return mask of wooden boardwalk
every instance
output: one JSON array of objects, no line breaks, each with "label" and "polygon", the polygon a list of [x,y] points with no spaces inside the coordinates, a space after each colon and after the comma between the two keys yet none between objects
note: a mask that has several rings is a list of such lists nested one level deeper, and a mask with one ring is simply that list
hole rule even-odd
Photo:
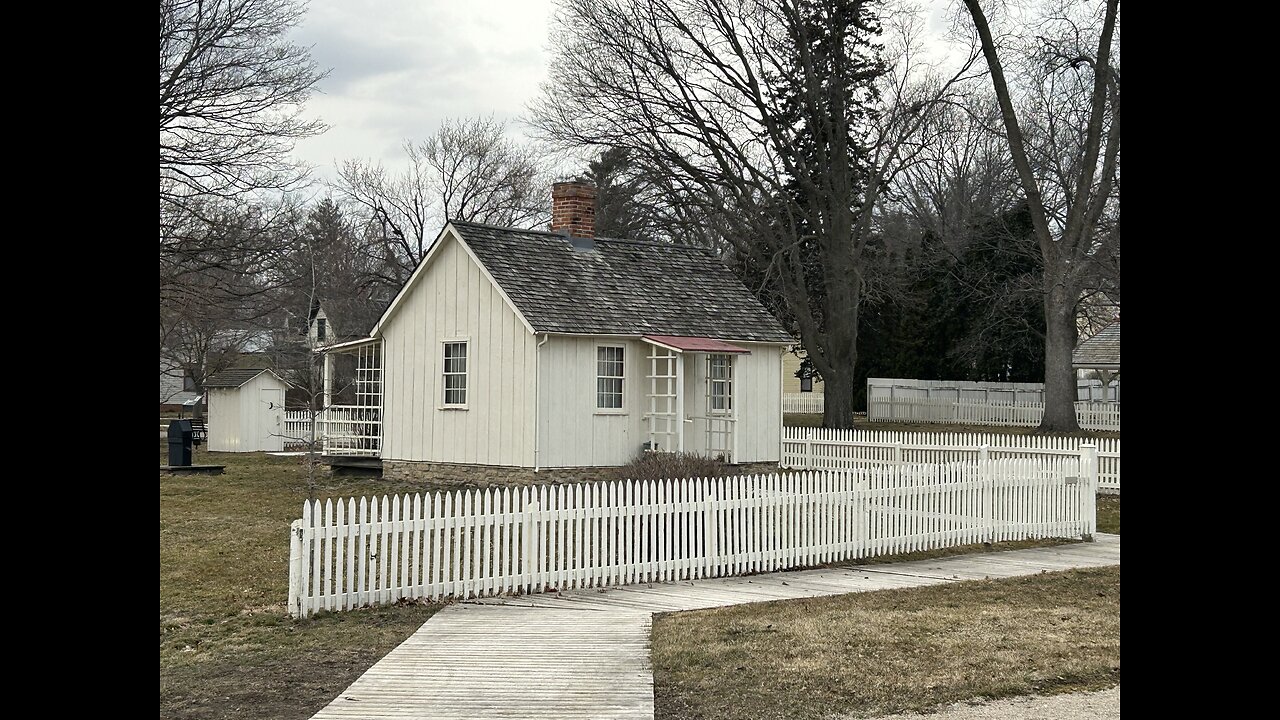
[{"label": "wooden boardwalk", "polygon": [[1097,542],[889,564],[819,569],[751,576],[583,590],[483,600],[444,608],[313,717],[317,720],[344,718],[448,720],[477,718],[652,719],[654,712],[648,646],[651,613],[697,609],[755,602],[924,586],[973,579],[1011,577],[1066,569],[1120,564],[1120,536],[1099,534]]}]

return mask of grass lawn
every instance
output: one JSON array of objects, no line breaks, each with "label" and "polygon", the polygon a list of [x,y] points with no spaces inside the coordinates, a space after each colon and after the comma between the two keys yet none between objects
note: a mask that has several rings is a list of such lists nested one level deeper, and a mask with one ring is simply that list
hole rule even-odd
[{"label": "grass lawn", "polygon": [[1098,532],[1120,534],[1120,495],[1097,495],[1097,502],[1096,519]]},{"label": "grass lawn", "polygon": [[974,581],[928,587],[756,604],[656,616],[652,636],[656,713],[658,720],[817,718],[840,714],[863,717],[894,712],[927,710],[960,700],[1105,688],[1120,682],[1120,571],[1119,567],[1050,573],[1014,579]]},{"label": "grass lawn", "polygon": [[[1016,427],[935,423],[869,422],[864,415],[857,415],[854,420],[854,429],[919,432],[992,433],[1011,434],[1037,434],[1036,427]],[[801,427],[821,427],[823,418],[821,414],[790,414],[784,414],[784,424],[788,426]],[[1072,435],[1083,437],[1120,438],[1119,431],[1090,431],[1086,430]]]},{"label": "grass lawn", "polygon": [[[222,476],[160,476],[160,718],[306,718],[328,702],[377,660],[419,627],[439,606],[415,604],[331,614],[297,622],[286,615],[289,522],[298,517],[307,494],[304,460],[261,455],[199,452],[194,462],[227,465]],[[421,491],[421,485],[366,478],[321,478],[315,495],[320,498]],[[683,695],[673,694],[671,656],[664,647],[659,703],[668,717],[718,717],[720,712],[709,706],[685,715]],[[1119,533],[1119,497],[1101,496],[1098,503],[1099,531]],[[756,717],[751,703],[742,702],[730,717]],[[986,550],[981,545],[920,555],[929,556]],[[683,615],[659,621],[658,629],[687,621]],[[779,693],[792,692],[792,680],[779,676]],[[723,638],[755,640],[753,634],[734,631]],[[754,689],[755,694],[769,695],[769,684]],[[167,463],[165,442],[161,441],[161,463]],[[706,650],[729,651],[713,642]],[[733,659],[728,676],[743,662]],[[729,702],[732,693],[716,694]],[[1022,544],[1001,544],[997,550]],[[951,599],[943,605],[954,611]]]},{"label": "grass lawn", "polygon": [[[326,615],[298,622],[286,616],[289,523],[299,517],[307,495],[305,470],[301,458],[276,458],[258,454],[208,453],[200,450],[194,462],[228,465],[222,476],[160,476],[160,718],[306,718],[328,702],[372,664],[421,625],[438,606],[413,605]],[[317,498],[418,491],[420,487],[368,478],[320,478]],[[167,463],[165,441],[161,441],[161,463]]]}]

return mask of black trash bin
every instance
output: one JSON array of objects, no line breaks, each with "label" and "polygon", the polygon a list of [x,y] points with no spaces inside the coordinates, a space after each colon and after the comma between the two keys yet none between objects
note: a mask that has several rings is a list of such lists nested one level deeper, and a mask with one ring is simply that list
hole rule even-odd
[{"label": "black trash bin", "polygon": [[169,466],[192,466],[193,438],[194,434],[190,420],[172,420],[169,425],[168,430]]}]

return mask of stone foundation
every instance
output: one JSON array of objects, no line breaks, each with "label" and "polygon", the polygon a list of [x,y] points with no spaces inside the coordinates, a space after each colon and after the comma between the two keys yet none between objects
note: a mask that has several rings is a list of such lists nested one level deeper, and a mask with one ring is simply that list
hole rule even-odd
[{"label": "stone foundation", "polygon": [[[537,484],[567,484],[600,480],[615,479],[618,468],[612,467],[549,468],[534,472],[532,468],[409,461],[382,460],[382,477],[386,480],[424,483],[424,490],[502,487],[515,487]],[[777,462],[743,463],[734,467],[734,474],[758,474],[775,473],[779,471]]]}]

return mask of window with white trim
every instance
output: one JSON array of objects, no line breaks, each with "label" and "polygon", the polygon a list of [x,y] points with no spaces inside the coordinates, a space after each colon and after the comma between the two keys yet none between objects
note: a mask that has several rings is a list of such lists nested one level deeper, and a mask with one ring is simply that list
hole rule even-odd
[{"label": "window with white trim", "polygon": [[618,346],[598,346],[597,351],[597,409],[606,410],[621,410],[623,406],[623,391],[625,374],[624,347]]},{"label": "window with white trim", "polygon": [[707,374],[708,390],[708,411],[712,414],[730,414],[732,410],[732,359],[731,355],[713,354],[708,356]]},{"label": "window with white trim", "polygon": [[467,401],[468,378],[467,373],[468,345],[466,341],[443,342],[443,405],[448,406],[465,406]]}]

